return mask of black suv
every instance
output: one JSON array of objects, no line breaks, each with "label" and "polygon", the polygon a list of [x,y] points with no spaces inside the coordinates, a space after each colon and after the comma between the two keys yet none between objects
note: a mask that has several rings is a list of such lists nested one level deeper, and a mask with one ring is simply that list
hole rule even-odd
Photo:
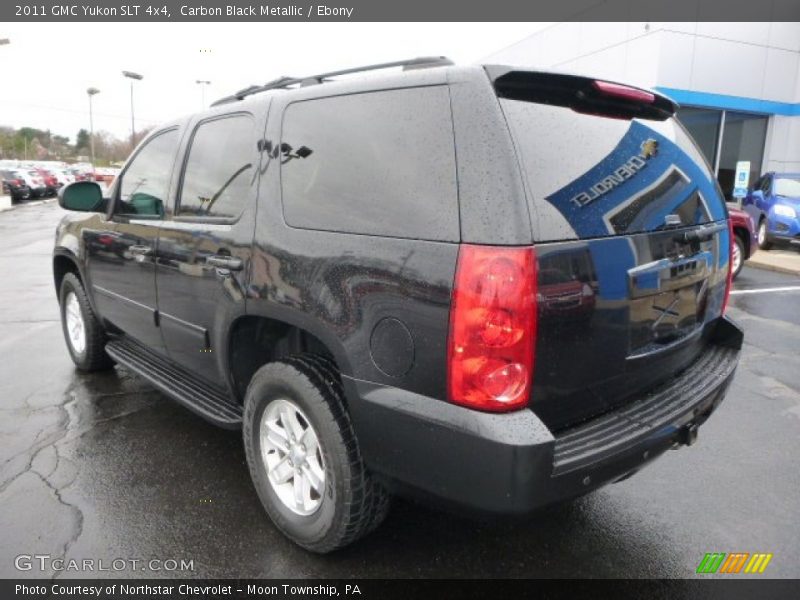
[{"label": "black suv", "polygon": [[628,477],[667,449],[694,442],[698,427],[722,401],[737,364],[743,334],[724,314],[731,283],[731,236],[725,204],[707,164],[690,137],[673,117],[677,105],[658,93],[589,78],[495,66],[456,67],[444,59],[418,59],[254,85],[216,103],[208,111],[162,126],[140,144],[104,198],[94,182],[72,183],[60,192],[61,206],[85,213],[66,216],[58,228],[53,266],[68,350],[78,368],[89,371],[121,364],[214,424],[242,429],[250,473],[268,515],[289,538],[312,551],[326,552],[352,542],[377,526],[386,515],[390,493],[407,494],[490,513],[521,514]]}]

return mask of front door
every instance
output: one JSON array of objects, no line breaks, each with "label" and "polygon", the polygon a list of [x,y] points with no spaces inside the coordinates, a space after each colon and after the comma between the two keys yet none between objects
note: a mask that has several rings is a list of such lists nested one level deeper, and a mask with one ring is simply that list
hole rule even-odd
[{"label": "front door", "polygon": [[114,187],[112,216],[99,231],[87,232],[93,238],[85,241],[90,253],[90,277],[96,303],[101,316],[128,335],[156,351],[164,353],[164,345],[157,321],[157,304],[155,274],[155,252],[160,222],[163,218],[170,178],[178,144],[178,129],[171,129],[157,134],[142,146],[126,167]]},{"label": "front door", "polygon": [[244,314],[246,276],[254,230],[259,153],[257,144],[263,127],[257,127],[253,116],[242,112],[201,121],[196,127],[189,143],[173,216],[163,221],[159,236],[157,280],[159,316],[162,332],[170,358],[212,383],[224,385],[224,356],[220,351],[226,342],[227,326],[237,315]]}]

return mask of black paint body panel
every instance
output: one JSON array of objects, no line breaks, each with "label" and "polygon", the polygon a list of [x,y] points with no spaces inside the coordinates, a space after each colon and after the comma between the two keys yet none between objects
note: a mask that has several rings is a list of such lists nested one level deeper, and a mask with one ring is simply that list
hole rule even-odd
[{"label": "black paint body panel", "polygon": [[[535,182],[525,175],[520,152],[487,73],[480,67],[444,67],[273,91],[221,106],[167,126],[179,129],[180,139],[163,216],[151,220],[116,217],[112,200],[106,214],[67,215],[57,231],[55,261],[70,260],[86,285],[92,305],[111,331],[128,335],[152,353],[152,360],[174,365],[166,373],[190,373],[212,392],[241,403],[244,389],[233,374],[242,363],[259,367],[257,348],[239,349],[234,334],[241,323],[267,320],[310,337],[335,360],[341,372],[356,433],[366,463],[394,490],[413,490],[483,510],[518,513],[585,491],[630,473],[676,441],[680,428],[702,420],[690,409],[675,419],[669,432],[652,432],[638,444],[587,470],[553,479],[554,451],[557,437],[603,414],[610,414],[665,386],[719,339],[721,329],[738,329],[720,316],[725,287],[727,230],[715,231],[699,244],[676,242],[676,231],[632,230],[645,220],[632,208],[624,214],[632,229],[619,235],[583,236],[573,222],[556,214],[555,202],[545,208],[563,237],[548,235]],[[281,182],[282,162],[304,158],[283,147],[284,116],[290,104],[322,98],[404,88],[411,90],[435,87],[449,93],[458,205],[436,239],[322,231],[287,225]],[[502,415],[481,413],[447,402],[447,345],[453,282],[461,243],[535,247],[538,263],[538,332],[532,397],[528,409]],[[187,152],[196,127],[206,119],[244,111],[253,116],[252,163],[257,166],[241,215],[232,219],[182,217],[176,209]],[[727,354],[725,376],[711,389],[703,388],[703,418],[722,400],[739,353]],[[234,258],[238,268],[228,271],[208,259]],[[665,272],[661,261],[683,260],[680,272]],[[673,302],[663,310],[676,318],[659,321],[663,293]],[[153,253],[135,258],[131,247],[153,246]],[[580,217],[594,227],[602,215]],[[627,179],[602,198],[624,189]],[[660,208],[650,195],[648,210]],[[717,213],[712,224],[725,224]]]}]

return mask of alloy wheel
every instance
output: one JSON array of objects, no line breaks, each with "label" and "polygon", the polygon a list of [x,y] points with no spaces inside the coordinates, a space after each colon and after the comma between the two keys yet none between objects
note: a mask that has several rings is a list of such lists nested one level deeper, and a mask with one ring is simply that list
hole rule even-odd
[{"label": "alloy wheel", "polygon": [[311,515],[319,509],[324,495],[326,475],[324,458],[317,434],[304,412],[293,402],[284,398],[271,401],[262,414],[259,431],[261,453],[271,487],[282,504],[296,514],[303,516]]},{"label": "alloy wheel", "polygon": [[68,293],[65,303],[65,318],[67,331],[70,344],[73,350],[77,354],[82,354],[86,348],[86,329],[81,308],[76,295],[73,291]]}]

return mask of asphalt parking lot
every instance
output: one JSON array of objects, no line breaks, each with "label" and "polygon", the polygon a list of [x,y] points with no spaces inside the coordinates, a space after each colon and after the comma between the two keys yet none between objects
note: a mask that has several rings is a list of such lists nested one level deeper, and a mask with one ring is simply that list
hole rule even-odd
[{"label": "asphalt parking lot", "polygon": [[[0,214],[0,527],[0,577],[81,576],[76,573],[15,569],[16,556],[37,554],[79,559],[192,559],[194,570],[178,572],[125,571],[86,573],[82,576],[301,577],[691,577],[706,552],[768,552],[774,555],[764,576],[800,578],[799,470],[800,436],[800,277],[745,267],[736,284],[729,313],[745,328],[746,342],[737,376],[726,401],[701,429],[695,446],[671,452],[634,477],[582,499],[545,511],[522,522],[480,522],[397,501],[384,526],[357,545],[325,558],[306,553],[285,540],[267,520],[251,485],[239,434],[214,428],[121,369],[98,375],[76,373],[64,347],[50,269],[54,228],[62,213],[54,203],[17,208]],[[798,285],[791,291],[760,291]]]}]

